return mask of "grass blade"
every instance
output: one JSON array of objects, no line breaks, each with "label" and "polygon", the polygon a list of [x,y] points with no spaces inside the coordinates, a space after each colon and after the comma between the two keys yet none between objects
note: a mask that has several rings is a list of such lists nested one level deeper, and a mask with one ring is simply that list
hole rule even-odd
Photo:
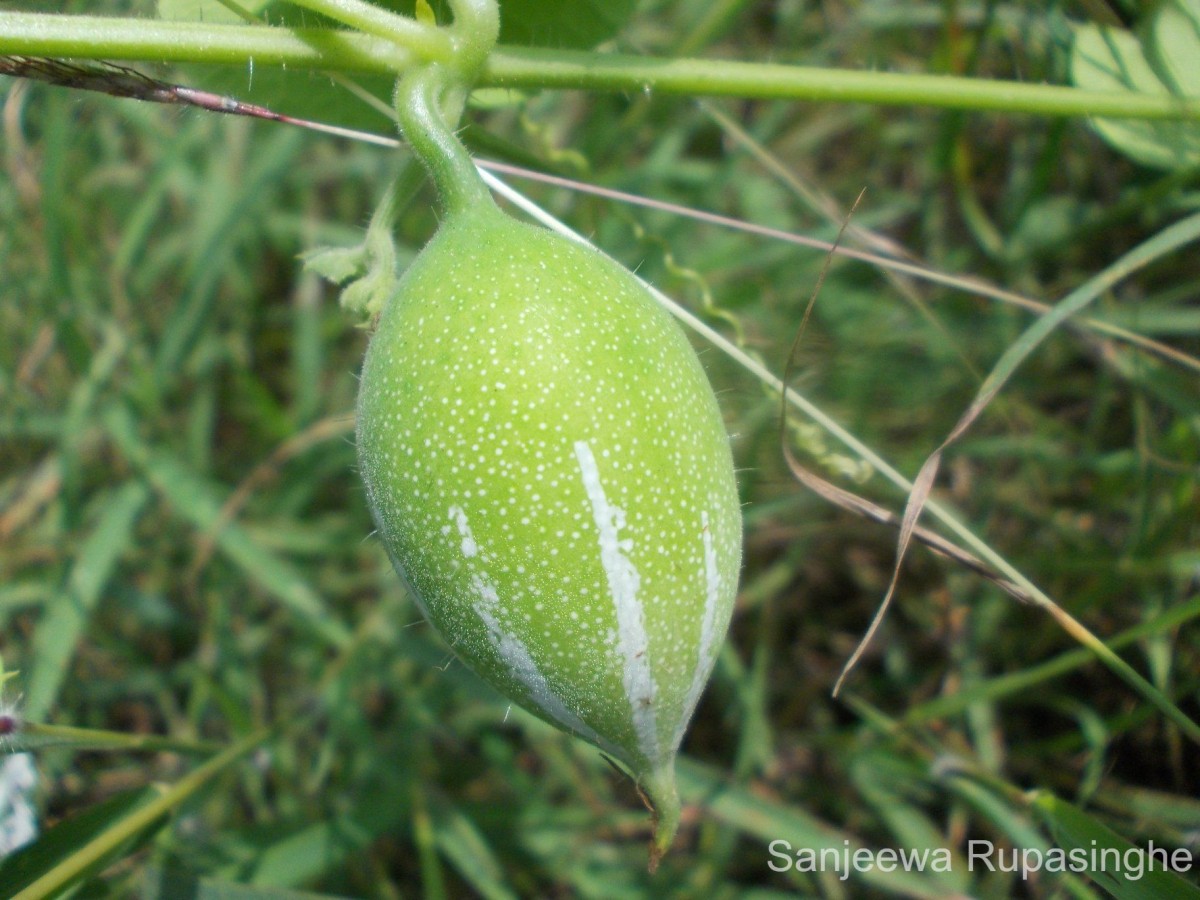
[{"label": "grass blade", "polygon": [[[243,528],[230,522],[218,531],[216,543],[226,557],[245,572],[249,579],[273,595],[295,614],[301,623],[335,647],[345,646],[351,639],[351,632],[326,606],[323,599],[289,563],[254,542]],[[125,455],[144,472],[149,481],[167,500],[176,511],[200,531],[216,530],[220,526],[222,509],[227,499],[218,495],[217,488],[187,468],[181,461],[164,451],[148,447],[137,434],[136,426],[129,411],[120,406],[111,408],[105,418],[110,433]]]},{"label": "grass blade", "polygon": [[1034,798],[1033,805],[1055,836],[1057,846],[1068,852],[1077,851],[1090,858],[1098,854],[1101,864],[1089,866],[1087,874],[1118,900],[1160,900],[1165,897],[1174,900],[1200,900],[1200,887],[1187,882],[1173,870],[1177,864],[1182,871],[1185,864],[1189,871],[1194,863],[1191,853],[1185,850],[1172,858],[1168,850],[1165,860],[1160,858],[1157,847],[1153,856],[1130,843],[1077,807],[1046,792],[1040,792]]},{"label": "grass blade", "polygon": [[106,500],[103,512],[72,566],[65,585],[48,603],[33,639],[25,714],[34,719],[46,719],[54,704],[76,646],[84,632],[89,618],[113,572],[119,558],[132,543],[133,531],[149,496],[149,490],[141,483],[129,482],[114,491]]},{"label": "grass blade", "polygon": [[55,895],[75,882],[126,842],[177,808],[212,780],[266,740],[270,732],[260,731],[243,739],[196,769],[151,801],[128,813],[84,844],[16,895],[12,900],[41,900]]},{"label": "grass blade", "polygon": [[[0,896],[14,897],[67,862],[78,849],[94,840],[113,824],[148,803],[155,795],[152,789],[145,787],[119,793],[77,815],[60,822],[35,841],[0,862]],[[105,854],[95,858],[92,863],[80,870],[81,875],[103,863]]]}]

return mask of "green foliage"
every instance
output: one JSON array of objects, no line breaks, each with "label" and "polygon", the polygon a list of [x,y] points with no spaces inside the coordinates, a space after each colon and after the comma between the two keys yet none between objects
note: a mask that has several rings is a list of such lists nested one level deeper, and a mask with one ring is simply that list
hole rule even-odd
[{"label": "green foliage", "polygon": [[[1091,89],[1193,97],[1200,96],[1200,6],[1197,0],[1168,0],[1156,6],[1138,35],[1122,29],[1088,23],[1075,27],[1072,51],[1072,77],[1077,85]],[[1101,119],[1094,126],[1112,146],[1142,164],[1165,169],[1185,169],[1200,166],[1200,126],[1186,123],[1144,123]]]},{"label": "green foliage", "polygon": [[[1016,602],[994,584],[917,547],[906,562],[896,606],[839,700],[828,692],[881,597],[894,561],[895,531],[831,506],[795,483],[780,456],[779,398],[727,356],[698,341],[732,434],[747,527],[746,559],[732,632],[682,750],[680,843],[652,880],[645,871],[648,816],[633,787],[598,755],[504,701],[454,659],[400,588],[371,526],[352,446],[354,397],[366,338],[298,257],[319,247],[355,247],[397,168],[393,152],[271,124],[5,82],[0,222],[0,654],[18,676],[4,681],[5,710],[23,694],[26,713],[94,734],[8,736],[14,747],[33,747],[41,779],[42,841],[0,867],[43,876],[106,834],[88,896],[585,897],[1096,897],[1128,887],[1067,874],[969,871],[962,865],[969,837],[1014,851],[1099,842],[1195,849],[1200,753],[1181,728],[1115,676],[1044,612]],[[546,92],[468,115],[490,153],[661,202],[708,210],[793,233],[832,240],[860,189],[868,189],[841,241],[852,250],[903,248],[943,274],[937,284],[861,260],[834,260],[797,354],[796,387],[908,475],[916,472],[1037,316],[1022,300],[1056,304],[1090,284],[1085,309],[1047,330],[947,458],[933,494],[1194,721],[1200,714],[1200,555],[1199,254],[1186,242],[1124,277],[1093,281],[1140,246],[1165,246],[1200,206],[1196,166],[1152,167],[1082,121],[920,109]],[[1069,35],[1094,32],[1053,5],[854,2],[753,4],[645,3],[618,34],[622,46],[701,55],[1064,83],[1077,61]],[[825,256],[784,241],[504,176],[779,372]],[[768,868],[774,839],[809,848],[948,847],[951,873],[872,870],[849,878]],[[825,433],[799,451],[809,468],[895,511],[905,498],[878,474],[860,482],[837,474],[858,456]],[[403,270],[436,227],[431,192],[401,194],[394,230],[397,269]],[[289,71],[295,103],[309,90],[336,117],[386,119],[322,76]],[[1128,33],[1162,93],[1188,73],[1167,75],[1175,26],[1151,42],[1141,21]],[[276,727],[259,749],[184,783],[212,752]],[[260,64],[224,76],[258,90],[271,73]],[[1008,294],[953,282],[961,274],[999,284]],[[129,749],[147,735],[171,737],[176,746]],[[131,817],[182,784],[146,821]],[[1148,130],[1137,145],[1168,149]],[[193,70],[164,73],[192,85]]]}]

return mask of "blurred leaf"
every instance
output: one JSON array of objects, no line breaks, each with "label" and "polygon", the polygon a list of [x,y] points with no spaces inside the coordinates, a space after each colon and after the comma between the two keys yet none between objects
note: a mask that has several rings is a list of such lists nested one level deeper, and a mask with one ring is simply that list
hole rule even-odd
[{"label": "blurred leaf", "polygon": [[[1039,792],[1034,799],[1034,806],[1053,833],[1056,845],[1066,851],[1081,850],[1090,855],[1113,851],[1120,857],[1119,866],[1109,855],[1102,867],[1090,868],[1085,873],[1119,900],[1161,900],[1166,897],[1175,900],[1200,900],[1200,888],[1183,880],[1177,873],[1161,868],[1162,862],[1156,853],[1154,870],[1150,872],[1150,862],[1142,848],[1136,847],[1078,808],[1046,792]],[[1126,860],[1131,853],[1140,855],[1138,866],[1126,864]],[[1188,853],[1188,865],[1193,862]]]},{"label": "blurred leaf", "polygon": [[[942,831],[924,812],[918,803],[928,804],[930,791],[925,783],[929,767],[916,765],[897,754],[893,747],[864,752],[850,763],[850,774],[855,786],[893,836],[892,846],[915,850],[934,849],[944,846],[945,840]],[[958,850],[951,850],[953,864],[949,871],[930,873],[931,878],[940,881],[949,893],[967,893],[969,868]]]},{"label": "blurred leaf", "polygon": [[484,836],[470,819],[440,792],[429,791],[427,797],[428,805],[437,847],[456,869],[461,877],[472,886],[479,896],[491,900],[507,900],[518,895],[508,886],[503,868]]},{"label": "blurred leaf", "polygon": [[[744,787],[730,782],[719,773],[692,761],[680,758],[679,763],[679,787],[681,796],[686,803],[700,805],[704,813],[760,841],[763,865],[773,859],[769,846],[775,840],[787,841],[793,854],[797,850],[850,852],[868,845],[852,833],[843,831],[812,816],[799,806],[770,801]],[[948,873],[934,871],[937,858],[930,847],[930,854],[922,857],[908,870],[887,871],[881,868],[851,871],[850,877],[874,887],[908,896],[923,897],[943,897],[949,892],[943,879]],[[918,868],[922,861],[929,872]]]},{"label": "blurred leaf", "polygon": [[275,200],[272,188],[304,147],[304,135],[296,129],[266,131],[256,143],[247,165],[243,165],[237,154],[211,158],[206,177],[210,193],[197,212],[193,243],[185,271],[185,285],[181,295],[171,306],[170,316],[164,327],[156,356],[156,375],[163,385],[180,375],[184,362],[206,328],[211,327],[211,312],[224,279],[228,277],[234,252],[242,241],[250,240],[255,226],[261,227]]},{"label": "blurred leaf", "polygon": [[1155,16],[1150,30],[1149,55],[1150,61],[1162,80],[1178,95],[1200,97],[1200,0],[1173,0],[1162,5]]},{"label": "blurred leaf", "polygon": [[[13,897],[66,860],[79,849],[131,812],[146,805],[157,794],[153,789],[144,787],[119,793],[56,825],[35,841],[0,862],[0,897]],[[95,871],[108,857],[103,857],[86,871]]]},{"label": "blurred leaf", "polygon": [[[1180,94],[1180,89],[1195,90],[1200,49],[1200,33],[1191,17],[1174,4],[1166,4],[1159,11],[1150,29],[1168,74],[1166,83],[1147,56],[1139,39],[1129,31],[1089,24],[1075,27],[1071,58],[1071,77],[1077,87],[1101,91],[1128,91],[1150,95]],[[1102,137],[1115,149],[1143,165],[1170,170],[1181,169],[1200,164],[1200,124],[1094,119],[1093,125]]]},{"label": "blurred leaf", "polygon": [[615,36],[631,16],[636,5],[636,0],[567,0],[563,2],[547,3],[542,0],[501,0],[501,42],[543,47],[585,49],[593,47]]},{"label": "blurred leaf", "polygon": [[141,900],[341,900],[334,895],[303,892],[280,888],[251,886],[207,878],[200,878],[190,873],[152,868],[147,871],[140,893]]},{"label": "blurred leaf", "polygon": [[125,805],[96,822],[89,819],[90,831],[74,834],[72,841],[61,841],[55,862],[42,870],[22,891],[17,900],[39,900],[60,895],[62,891],[78,883],[143,838],[215,777],[225,771],[247,753],[259,746],[268,737],[268,732],[261,731],[244,738],[196,768],[163,791],[144,790],[137,793],[150,795],[142,802]]},{"label": "blurred leaf", "polygon": [[385,836],[396,837],[404,835],[404,824],[409,813],[411,789],[409,769],[401,765],[379,777],[371,776],[355,786],[354,791],[339,795],[339,803],[345,807],[325,820],[306,823],[303,827],[280,834],[278,827],[265,830],[250,830],[237,836],[238,843],[252,852],[251,861],[217,872],[226,877],[237,877],[260,887],[290,888],[307,883],[364,853],[371,844]]},{"label": "blurred leaf", "polygon": [[[391,112],[390,98],[394,85],[394,77],[359,73],[352,77],[268,66],[245,68],[195,65],[175,67],[170,78],[191,88],[209,91],[245,102],[264,106],[278,114],[395,137],[396,131]],[[363,95],[375,98],[374,103],[363,100]]]},{"label": "blurred leaf", "polygon": [[134,528],[142,508],[149,497],[149,492],[142,483],[129,482],[104,497],[103,512],[75,559],[65,584],[48,603],[34,636],[30,656],[26,716],[36,720],[45,719],[53,706],[76,646],[119,558],[132,544]]}]

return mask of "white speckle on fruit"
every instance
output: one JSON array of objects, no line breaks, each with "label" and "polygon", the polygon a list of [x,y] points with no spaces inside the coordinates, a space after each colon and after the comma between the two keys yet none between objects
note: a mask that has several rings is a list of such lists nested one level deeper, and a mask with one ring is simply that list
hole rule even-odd
[{"label": "white speckle on fruit", "polygon": [[[478,554],[478,546],[470,529],[465,512],[461,507],[451,506],[449,510],[449,516],[455,520],[461,539],[461,550],[464,557],[470,559]],[[448,529],[444,529],[444,533],[448,533]]]},{"label": "white speckle on fruit", "polygon": [[656,687],[650,670],[649,647],[642,606],[637,596],[640,580],[638,572],[626,553],[632,550],[632,540],[620,541],[619,532],[625,525],[625,513],[621,508],[609,503],[602,484],[595,457],[588,442],[580,441],[573,444],[584,488],[591,504],[598,535],[601,561],[607,580],[617,619],[616,643],[623,660],[622,682],[631,707],[632,718],[641,752],[649,760],[659,759],[655,703]]}]

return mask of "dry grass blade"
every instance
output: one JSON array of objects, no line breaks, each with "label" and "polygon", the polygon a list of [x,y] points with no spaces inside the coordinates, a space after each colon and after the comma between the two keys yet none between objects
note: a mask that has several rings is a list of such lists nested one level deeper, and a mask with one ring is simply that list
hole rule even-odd
[{"label": "dry grass blade", "polygon": [[[880,626],[894,596],[904,559],[917,529],[918,519],[928,497],[940,465],[941,453],[945,443],[925,462],[915,481],[909,496],[900,525],[895,562],[888,588],[866,633],[845,665],[833,689],[833,695],[837,696],[846,679],[857,664]],[[960,422],[961,430],[965,430],[965,426]]]},{"label": "dry grass blade", "polygon": [[[902,524],[902,518],[888,509],[836,485],[817,475],[800,464],[785,440],[784,445],[785,460],[793,476],[805,486],[823,499],[848,511],[881,524],[898,527]],[[1016,584],[1000,575],[982,560],[933,531],[917,525],[912,530],[911,537],[926,546],[939,555],[957,562],[966,568],[991,581],[1011,596],[1023,602],[1030,602],[1030,595]]]},{"label": "dry grass blade", "polygon": [[[1194,215],[1168,228],[1155,237],[1139,246],[1070,294],[1033,324],[1002,355],[970,404],[949,434],[925,461],[915,479],[907,501],[897,545],[896,565],[885,596],[867,633],[842,672],[834,689],[835,695],[871,640],[889,606],[897,585],[901,566],[917,527],[918,520],[927,502],[945,450],[966,432],[996,396],[1016,369],[1053,330],[1125,277],[1142,268],[1160,256],[1185,245],[1200,236],[1200,215]],[[1056,604],[1037,603],[1049,612],[1064,629],[1071,633],[1078,632],[1079,624]]]},{"label": "dry grass blade", "polygon": [[[902,519],[884,508],[828,482],[804,468],[797,460],[786,437],[787,410],[786,393],[796,354],[835,252],[864,194],[865,188],[855,200],[827,256],[788,353],[783,372],[784,393],[781,398],[779,427],[784,458],[792,474],[803,484],[827,501],[871,520],[900,527],[895,564],[887,592],[866,632],[844,667],[833,689],[833,695],[837,696],[846,678],[857,664],[879,628],[893,599],[903,561],[913,538],[991,580],[1012,596],[1025,602],[1030,599],[1027,593],[1014,583],[996,573],[981,560],[933,532],[918,526],[917,521],[937,472],[941,448],[927,461],[915,482]],[[964,419],[945,443],[950,442],[969,426],[970,421]]]}]

